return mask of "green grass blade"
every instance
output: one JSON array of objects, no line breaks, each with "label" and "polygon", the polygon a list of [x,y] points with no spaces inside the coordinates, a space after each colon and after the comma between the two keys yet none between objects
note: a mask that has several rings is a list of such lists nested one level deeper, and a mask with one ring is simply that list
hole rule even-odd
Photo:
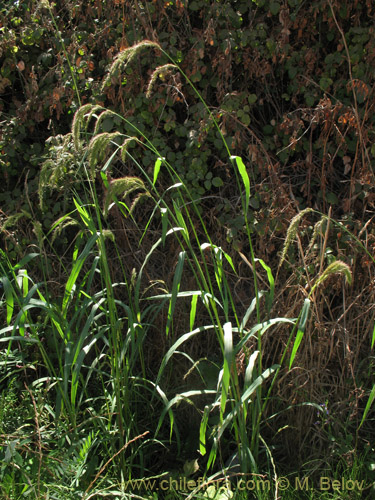
[{"label": "green grass blade", "polygon": [[259,331],[261,336],[272,326],[279,323],[286,323],[290,324],[295,325],[296,319],[282,318],[274,318],[267,321],[256,325],[248,332],[242,338],[240,342],[236,344],[235,351],[236,355],[244,346],[249,339],[256,336]]},{"label": "green grass blade", "polygon": [[191,390],[177,395],[171,399],[168,403],[164,408],[161,414],[159,419],[157,428],[154,435],[157,435],[159,431],[164,420],[165,416],[171,409],[175,405],[182,401],[189,400],[190,397],[195,396],[202,396],[212,394],[216,394],[216,390]]},{"label": "green grass blade", "polygon": [[173,316],[178,293],[179,291],[181,280],[184,263],[186,255],[185,250],[179,253],[178,261],[175,272],[172,286],[172,290],[168,313],[166,328],[166,335],[168,336]]},{"label": "green grass blade", "polygon": [[5,295],[6,309],[6,321],[8,326],[9,326],[13,316],[14,308],[14,304],[13,289],[9,280],[8,277],[5,276],[1,278],[1,279],[3,286]]},{"label": "green grass blade", "polygon": [[[241,323],[240,327],[241,331],[243,331],[252,313],[256,310],[257,300],[256,298],[254,298],[251,303],[246,312]],[[265,293],[264,291],[260,291],[258,294],[258,302],[259,300]]]},{"label": "green grass blade", "polygon": [[[156,248],[163,242],[162,238],[159,238],[149,251],[144,260],[138,274],[134,294],[134,301],[137,306],[139,306],[139,301],[141,282],[144,269]],[[169,230],[166,234],[166,236],[181,231],[185,234],[186,229],[182,227],[174,227]]]},{"label": "green grass blade", "polygon": [[310,308],[311,301],[309,299],[305,299],[303,307],[301,312],[301,316],[295,341],[293,347],[289,364],[289,369],[291,368],[304,334]]},{"label": "green grass blade", "polygon": [[13,268],[14,271],[19,269],[23,267],[33,259],[40,255],[39,253],[32,253],[27,255],[23,258],[22,258],[20,262],[16,264]]},{"label": "green grass blade", "polygon": [[164,248],[165,243],[166,235],[168,227],[168,212],[166,208],[160,208],[162,223],[162,244]]},{"label": "green grass blade", "polygon": [[210,410],[210,406],[206,405],[204,411],[202,419],[200,425],[199,434],[200,448],[200,452],[203,457],[206,453],[206,432]]},{"label": "green grass blade", "polygon": [[245,390],[249,387],[252,382],[253,378],[253,374],[256,361],[260,351],[257,350],[252,353],[249,359],[249,361],[246,369],[245,374],[244,386]]},{"label": "green grass blade", "polygon": [[198,295],[193,295],[192,298],[191,302],[190,315],[190,330],[192,330],[194,329],[194,325],[196,314],[197,307]]},{"label": "green grass blade", "polygon": [[81,218],[81,219],[85,226],[89,227],[92,220],[89,214],[85,208],[74,198],[73,199],[74,203],[79,214]]},{"label": "green grass blade", "polygon": [[364,422],[371,407],[375,398],[375,384],[372,389],[368,400],[365,408],[363,416],[358,429],[361,427]]},{"label": "green grass blade", "polygon": [[76,401],[77,393],[79,386],[79,376],[81,372],[82,365],[85,358],[90,351],[96,344],[99,339],[103,336],[103,332],[99,332],[94,336],[88,344],[83,347],[77,346],[75,350],[75,358],[73,361],[73,366],[71,384],[71,393],[70,398],[72,407],[75,408],[76,406]]},{"label": "green grass blade", "polygon": [[241,157],[237,156],[231,156],[231,161],[235,160],[236,162],[237,167],[242,179],[245,189],[245,214],[247,214],[248,209],[249,205],[250,195],[250,183],[248,174],[245,166]]},{"label": "green grass blade", "polygon": [[270,290],[267,294],[266,299],[266,304],[267,312],[270,313],[270,312],[274,298],[275,288],[274,278],[270,267],[261,259],[255,259],[255,262],[260,262],[260,263],[266,272],[267,273],[268,281],[270,286]]},{"label": "green grass blade", "polygon": [[232,326],[229,322],[224,325],[223,329],[224,331],[224,361],[222,379],[221,399],[220,414],[220,420],[222,421],[225,410],[226,404],[227,399],[229,391],[229,386],[231,375],[231,370],[233,359],[233,341]]},{"label": "green grass blade", "polygon": [[211,324],[207,326],[199,327],[181,336],[173,345],[168,351],[165,355],[162,361],[156,380],[155,385],[158,385],[166,365],[170,359],[180,346],[185,342],[197,334],[204,331],[214,328]]},{"label": "green grass blade", "polygon": [[68,280],[66,284],[62,308],[63,315],[66,317],[68,303],[71,298],[74,286],[76,282],[83,265],[85,261],[90,254],[92,248],[96,242],[99,236],[98,234],[93,234],[89,239],[84,248],[82,252],[79,256],[75,261],[71,272]]},{"label": "green grass blade", "polygon": [[154,165],[153,179],[153,183],[154,187],[157,180],[160,170],[161,165],[163,160],[162,158],[157,158],[157,159]]},{"label": "green grass blade", "polygon": [[228,415],[227,415],[219,429],[217,436],[218,439],[220,439],[225,430],[232,421],[241,409],[243,404],[246,403],[259,386],[272,374],[279,369],[280,365],[274,365],[266,370],[260,375],[254,381],[244,392],[238,402]]}]

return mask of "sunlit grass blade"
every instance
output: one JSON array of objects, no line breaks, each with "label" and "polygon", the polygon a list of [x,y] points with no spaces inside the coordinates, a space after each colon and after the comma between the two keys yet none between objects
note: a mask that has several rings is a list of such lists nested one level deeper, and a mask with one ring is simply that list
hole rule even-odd
[{"label": "sunlit grass blade", "polygon": [[232,327],[231,323],[226,323],[223,328],[224,332],[224,359],[222,379],[221,396],[220,417],[221,421],[222,421],[225,410],[229,389],[231,375],[231,371],[233,359],[233,342]]},{"label": "sunlit grass blade", "polygon": [[[281,367],[278,365],[274,365],[267,369],[252,382],[250,386],[246,389],[231,410],[220,424],[217,431],[213,437],[211,449],[207,465],[208,470],[215,462],[217,455],[219,443],[225,430],[230,426],[233,425],[235,420],[242,411],[245,404],[246,405],[251,397],[267,378],[268,378]],[[256,427],[252,432],[260,432]],[[254,460],[254,470],[256,470],[256,465]],[[251,456],[252,456],[251,450],[249,449]]]},{"label": "sunlit grass blade", "polygon": [[233,419],[238,413],[241,409],[242,405],[248,401],[252,395],[261,384],[274,373],[277,371],[280,366],[278,365],[274,365],[267,369],[252,382],[252,383],[244,392],[241,396],[240,400],[236,403],[235,407],[231,410],[225,418],[222,424],[220,425],[217,437],[220,439],[228,425],[233,421]]},{"label": "sunlit grass blade", "polygon": [[259,351],[254,351],[251,355],[248,362],[245,373],[244,386],[245,390],[249,387],[252,382],[254,375],[254,369],[257,357],[258,357],[259,353]]},{"label": "sunlit grass blade", "polygon": [[204,412],[201,420],[199,432],[199,447],[201,455],[204,456],[206,453],[206,433],[209,415],[210,413],[210,406],[206,405],[204,409]]},{"label": "sunlit grass blade", "polygon": [[272,305],[274,299],[275,287],[274,279],[271,268],[261,259],[255,259],[255,262],[260,262],[260,263],[267,273],[267,276],[270,287],[270,291],[267,293],[266,300],[266,306],[268,314],[270,313]]},{"label": "sunlit grass blade", "polygon": [[156,182],[159,174],[161,165],[163,160],[162,158],[157,158],[157,159],[154,165],[153,180],[153,184],[154,186]]},{"label": "sunlit grass blade", "polygon": [[168,210],[165,208],[160,208],[162,223],[162,244],[164,247],[168,226]]},{"label": "sunlit grass blade", "polygon": [[253,327],[241,338],[240,342],[237,343],[235,347],[235,355],[243,348],[246,343],[250,338],[254,338],[260,335],[261,336],[272,326],[281,323],[285,323],[295,325],[295,319],[283,318],[272,318],[272,319],[262,323],[258,324]]},{"label": "sunlit grass blade", "polygon": [[[241,322],[240,328],[241,332],[243,331],[246,326],[246,325],[250,318],[251,314],[255,311],[256,311],[257,300],[254,296],[254,298],[251,302]],[[258,294],[258,301],[266,292],[261,290]]]},{"label": "sunlit grass blade", "polygon": [[[98,234],[93,234],[88,240],[84,248],[80,254],[75,261],[73,266],[68,280],[65,287],[65,292],[62,307],[62,311],[64,315],[66,315],[68,304],[71,299],[73,291],[74,286],[84,263],[90,254],[91,251],[99,236]],[[79,247],[76,247],[77,252]]]},{"label": "sunlit grass blade", "polygon": [[195,319],[196,315],[197,307],[198,295],[193,295],[192,297],[190,311],[190,319],[189,317],[190,323],[190,330],[193,330],[194,326]]},{"label": "sunlit grass blade", "polygon": [[190,238],[189,237],[189,233],[187,225],[180,209],[177,204],[175,200],[173,200],[174,209],[178,224],[184,229],[183,236],[186,242],[188,242]]},{"label": "sunlit grass blade", "polygon": [[248,210],[250,197],[250,183],[248,174],[245,166],[241,157],[237,156],[231,156],[231,161],[235,160],[236,162],[237,167],[242,179],[245,189],[245,205],[244,209],[246,215]]},{"label": "sunlit grass blade", "polygon": [[91,217],[90,216],[86,209],[74,198],[73,200],[77,210],[79,214],[81,219],[85,226],[89,227],[91,225],[92,221]]}]

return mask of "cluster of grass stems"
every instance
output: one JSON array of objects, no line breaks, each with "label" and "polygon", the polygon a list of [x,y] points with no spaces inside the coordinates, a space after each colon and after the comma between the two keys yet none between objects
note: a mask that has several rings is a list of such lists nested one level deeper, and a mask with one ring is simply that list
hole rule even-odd
[{"label": "cluster of grass stems", "polygon": [[[134,136],[101,133],[100,124],[105,114],[127,121],[115,112],[86,104],[78,110],[73,125],[72,138],[79,161],[80,189],[65,194],[73,199],[75,209],[59,219],[41,239],[41,248],[14,265],[3,251],[0,259],[3,296],[0,307],[6,325],[0,330],[2,384],[18,377],[24,384],[20,388],[30,407],[27,420],[17,429],[1,436],[1,498],[84,498],[162,498],[155,492],[128,491],[128,480],[150,478],[152,472],[149,457],[172,446],[177,459],[182,447],[177,415],[179,404],[188,402],[201,416],[197,430],[200,456],[198,463],[203,482],[184,494],[187,498],[213,498],[211,487],[224,477],[234,477],[222,458],[222,442],[232,442],[236,448],[237,477],[257,477],[266,471],[272,486],[271,491],[253,493],[260,498],[280,498],[277,464],[273,461],[272,448],[262,436],[262,429],[275,382],[281,369],[291,368],[304,334],[314,290],[332,273],[341,273],[350,282],[350,268],[341,261],[335,261],[317,276],[296,318],[271,317],[276,285],[271,268],[254,254],[250,226],[246,224],[254,291],[245,314],[239,318],[227,276],[228,270],[237,273],[231,256],[213,241],[202,217],[199,205],[174,170],[149,140],[134,127]],[[140,230],[139,249],[146,237],[153,243],[141,265],[129,275],[117,247],[116,236],[107,227],[107,218],[113,208],[125,218],[132,218],[138,204],[130,207],[123,196],[132,192],[144,194],[153,207],[148,223]],[[173,393],[168,383],[176,356],[184,356],[191,369],[204,379],[200,362],[184,352],[184,346],[208,333],[215,334],[217,350],[221,355],[215,388],[201,388]],[[173,239],[180,247],[171,288],[151,296],[144,276],[155,253],[170,244]],[[53,235],[73,224],[77,227],[69,267],[56,253],[54,257],[65,271],[66,279],[60,295],[47,275],[46,248],[53,248]],[[166,346],[153,380],[145,356],[155,317],[167,310],[162,334]],[[264,367],[262,339],[265,333],[282,325],[289,327],[289,337],[277,364]],[[250,181],[242,159],[231,155],[228,148],[228,157],[242,202],[242,211],[247,216],[250,194]],[[139,176],[111,180],[107,174],[120,153],[137,167]],[[156,155],[153,171],[149,174],[126,147],[130,140],[150,149]],[[174,328],[180,301],[189,302],[189,328],[182,334]],[[281,264],[294,238],[303,211],[294,219],[287,234]],[[236,359],[244,351],[246,368],[243,379],[237,374]],[[194,277],[195,289],[181,290],[184,274]],[[99,177],[106,189],[107,197],[104,206],[97,189]],[[45,272],[45,279],[35,283],[30,267]],[[225,488],[216,491],[216,498],[230,498],[234,493]],[[161,174],[170,187],[161,193],[158,180]],[[260,290],[258,274],[263,272],[268,286]],[[110,149],[103,167],[98,169],[103,151]],[[158,237],[148,234],[150,226],[161,228]],[[314,402],[305,402],[315,411],[323,412],[322,407]],[[370,408],[375,394],[372,390],[362,422]],[[164,470],[155,479],[165,478],[172,471]],[[169,491],[165,496],[175,498],[182,494]],[[197,324],[197,317],[207,317],[205,324]],[[246,348],[255,339],[256,350]],[[245,493],[236,492],[237,498],[247,497]],[[295,498],[290,491],[282,497]],[[313,493],[305,492],[307,498],[315,498]],[[108,254],[117,255],[115,264]],[[268,423],[276,415],[267,415]]]}]

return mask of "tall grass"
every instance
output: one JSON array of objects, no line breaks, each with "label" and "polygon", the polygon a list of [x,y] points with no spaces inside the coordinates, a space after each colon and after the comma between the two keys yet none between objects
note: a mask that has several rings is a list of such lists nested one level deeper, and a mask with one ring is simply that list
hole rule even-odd
[{"label": "tall grass", "polygon": [[[124,117],[100,106],[87,104],[78,110],[65,144],[74,145],[81,182],[76,190],[69,193],[73,201],[72,210],[57,220],[43,240],[52,248],[57,233],[67,231],[73,237],[69,264],[55,252],[54,259],[60,262],[62,271],[57,288],[47,275],[44,257],[37,253],[29,254],[16,265],[1,251],[0,269],[4,293],[0,306],[7,323],[0,332],[3,349],[3,380],[9,380],[21,374],[32,403],[32,416],[38,433],[33,434],[28,423],[26,438],[21,430],[3,439],[2,493],[11,499],[27,493],[32,498],[92,498],[96,495],[128,498],[124,486],[128,480],[165,472],[160,462],[154,471],[149,458],[169,447],[179,457],[187,431],[179,426],[178,412],[181,404],[189,403],[201,417],[196,434],[204,483],[190,493],[189,498],[204,492],[206,487],[223,475],[233,473],[233,463],[237,474],[260,474],[268,462],[268,471],[274,481],[274,496],[278,498],[277,473],[270,444],[264,439],[262,429],[275,382],[282,367],[292,367],[303,338],[314,291],[332,274],[341,273],[350,281],[352,272],[344,262],[337,261],[320,271],[307,294],[297,318],[273,316],[276,282],[271,267],[255,256],[249,223],[245,218],[253,285],[245,313],[240,316],[227,272],[238,273],[230,254],[214,241],[201,214],[200,207],[174,169],[142,132],[133,126],[133,135],[102,132],[103,118],[113,117],[126,122]],[[135,221],[143,198],[150,209],[148,221],[138,232],[138,240],[133,252],[145,248],[142,261],[130,273],[120,245],[121,235],[110,227],[113,221]],[[178,257],[171,265],[173,276],[156,294],[147,277],[157,253],[166,250],[168,244],[178,246]],[[289,329],[289,337],[277,364],[264,366],[264,334],[282,325]],[[186,391],[178,389],[180,381],[170,382],[182,354],[188,372],[197,374],[196,380],[206,380],[205,361],[209,362],[216,379],[214,386],[200,383]],[[231,155],[228,148],[228,162],[237,180],[243,213],[247,216],[251,189],[247,168],[241,158]],[[214,334],[217,359],[194,359],[188,347],[193,342],[206,342],[206,336]],[[128,148],[130,141],[153,152],[156,158],[152,172],[147,172]],[[131,162],[138,175],[113,179],[109,175],[119,157]],[[158,365],[149,366],[147,359],[156,323],[164,346],[156,357]],[[298,224],[306,212],[302,212],[291,223],[280,260],[281,266],[295,237]],[[42,170],[40,191],[49,185],[54,165],[47,161]],[[116,69],[137,51],[151,49],[145,42],[122,54]],[[186,332],[178,329],[181,304],[189,305]],[[243,378],[235,364],[241,354],[244,360],[245,370]],[[45,273],[46,280],[34,283],[38,267]],[[373,390],[366,409],[365,418],[374,397]],[[265,287],[260,288],[258,276],[262,276]],[[317,411],[322,411],[318,404],[310,403]],[[217,123],[210,115],[225,142]]]}]

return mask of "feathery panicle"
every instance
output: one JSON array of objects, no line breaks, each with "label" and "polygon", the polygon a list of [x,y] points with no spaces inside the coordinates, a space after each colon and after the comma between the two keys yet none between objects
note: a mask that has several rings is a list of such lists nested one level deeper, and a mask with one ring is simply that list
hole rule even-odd
[{"label": "feathery panicle", "polygon": [[[88,128],[88,126],[91,119],[98,111],[102,111],[104,110],[103,106],[96,104],[98,105],[93,105],[92,109],[90,111],[85,117],[86,124],[85,127],[86,131]],[[98,119],[97,115],[96,118]]]},{"label": "feathery panicle", "polygon": [[307,249],[306,254],[310,252],[318,236],[321,232],[323,227],[324,222],[325,222],[329,219],[325,216],[322,216],[320,220],[314,225],[313,232],[311,239],[311,240]]},{"label": "feathery panicle", "polygon": [[148,98],[151,96],[152,92],[153,89],[158,78],[158,77],[162,78],[173,69],[178,69],[177,65],[171,64],[165,64],[165,65],[157,67],[152,74],[148,85],[146,93],[146,97]]},{"label": "feathery panicle", "polygon": [[148,192],[146,188],[143,181],[137,177],[129,177],[131,176],[111,180],[109,188],[106,194],[104,201],[103,213],[105,217],[108,215],[109,206],[119,194],[123,199],[132,192],[138,189]]},{"label": "feathery panicle", "polygon": [[149,192],[147,190],[146,192],[142,192],[136,195],[132,203],[131,204],[129,211],[131,215],[133,213],[136,206],[139,202],[146,198],[150,198],[151,196]]},{"label": "feathery panicle", "polygon": [[45,209],[45,198],[47,189],[51,184],[51,178],[52,180],[51,172],[53,172],[55,168],[55,162],[51,159],[47,159],[42,165],[39,177],[39,185],[38,189],[39,199],[39,204],[42,211],[46,210]]},{"label": "feathery panicle", "polygon": [[115,112],[107,109],[105,109],[99,116],[97,119],[93,133],[95,135],[99,133],[101,125],[104,120],[105,119],[109,117],[113,117],[117,114]]},{"label": "feathery panicle", "polygon": [[161,50],[160,46],[157,43],[146,40],[124,50],[117,55],[109,70],[107,75],[103,82],[101,89],[103,91],[105,87],[109,86],[113,79],[117,78],[119,76],[120,72],[125,70],[128,65],[134,60],[143,49],[149,47]]},{"label": "feathery panicle", "polygon": [[31,217],[32,216],[25,211],[23,209],[21,212],[8,216],[4,222],[0,225],[0,233],[6,231],[9,227],[13,227],[17,225],[18,221],[23,218],[26,217],[30,219]]},{"label": "feathery panicle", "polygon": [[80,148],[81,143],[80,142],[81,129],[84,123],[86,113],[87,113],[93,109],[94,105],[90,103],[80,107],[76,112],[73,119],[72,126],[72,133],[74,145],[75,150],[78,152]]},{"label": "feathery panicle", "polygon": [[107,151],[109,144],[113,142],[116,137],[121,137],[124,135],[120,132],[114,132],[112,133],[104,132],[94,136],[91,140],[88,146],[88,155],[89,163],[92,175],[94,174],[95,168],[97,164],[105,159]]},{"label": "feathery panicle", "polygon": [[42,165],[39,177],[39,185],[38,189],[39,199],[39,203],[42,210],[45,209],[44,201],[46,192],[48,188],[55,189],[62,185],[67,177],[70,173],[75,165],[76,161],[73,151],[72,134],[68,132],[68,134],[49,138],[46,142],[51,143],[50,156]]},{"label": "feathery panicle", "polygon": [[115,243],[115,236],[113,232],[111,230],[107,229],[103,229],[102,234],[104,240],[109,240]]},{"label": "feathery panicle", "polygon": [[33,229],[37,239],[39,248],[41,249],[43,248],[44,236],[42,225],[40,221],[34,220],[33,221]]},{"label": "feathery panicle", "polygon": [[40,0],[37,6],[35,13],[36,13],[41,9],[51,9],[51,8],[50,4],[48,0]]},{"label": "feathery panicle", "polygon": [[70,226],[75,226],[80,227],[79,222],[75,219],[74,219],[69,216],[63,216],[55,222],[56,227],[55,228],[52,233],[51,243],[53,243],[57,237],[61,234],[64,229]]},{"label": "feathery panicle", "polygon": [[132,141],[137,141],[138,143],[138,138],[134,137],[127,137],[129,138],[125,139],[121,147],[121,158],[124,163],[126,159],[126,157],[127,151],[129,146]]},{"label": "feathery panicle", "polygon": [[352,275],[350,267],[347,264],[340,260],[336,260],[336,261],[331,263],[323,272],[318,278],[311,290],[310,295],[314,291],[316,287],[326,280],[330,275],[338,273],[344,275],[347,283],[351,284],[352,280]]},{"label": "feathery panicle", "polygon": [[289,226],[284,244],[280,261],[278,267],[280,268],[286,257],[287,252],[290,245],[295,238],[300,220],[302,219],[305,214],[314,211],[310,208],[306,208],[297,214],[292,220]]}]

